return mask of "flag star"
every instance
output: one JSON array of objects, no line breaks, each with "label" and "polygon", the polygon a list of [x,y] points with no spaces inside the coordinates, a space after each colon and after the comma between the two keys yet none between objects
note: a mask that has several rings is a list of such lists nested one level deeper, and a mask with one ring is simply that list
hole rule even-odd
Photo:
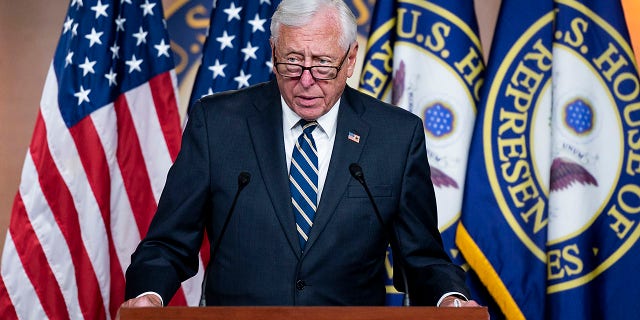
[{"label": "flag star", "polygon": [[103,33],[104,32],[96,32],[95,28],[92,28],[91,33],[92,34],[85,35],[85,38],[89,40],[90,42],[89,47],[92,47],[95,43],[102,44],[100,37]]},{"label": "flag star", "polygon": [[154,47],[158,50],[158,54],[157,57],[163,56],[170,57],[169,52],[170,45],[166,44],[164,39],[162,39],[160,43],[158,45],[154,45]]},{"label": "flag star", "polygon": [[128,3],[128,4],[132,4],[131,0],[121,0],[121,4]]},{"label": "flag star", "polygon": [[112,69],[110,69],[109,73],[104,75],[107,80],[108,78],[109,83],[109,87],[111,87],[113,85],[117,85],[116,79],[117,73],[114,73]]},{"label": "flag star", "polygon": [[137,60],[134,54],[131,60],[124,61],[126,62],[124,63],[130,67],[129,72],[130,73],[131,73],[135,70],[141,72],[141,70],[140,66],[143,61],[143,59]]},{"label": "flag star", "polygon": [[235,39],[235,36],[229,36],[226,30],[225,30],[222,37],[217,37],[216,40],[221,43],[220,51],[221,49],[221,51],[225,49],[226,47],[233,48],[232,40]]},{"label": "flag star", "polygon": [[240,70],[240,75],[236,77],[234,77],[234,81],[238,82],[238,89],[242,88],[243,87],[248,87],[249,85],[248,81],[251,77],[251,74],[245,75],[244,70]]},{"label": "flag star", "polygon": [[269,73],[272,73],[273,71],[273,64],[271,60],[267,60],[265,63],[265,64],[268,68],[269,69]]},{"label": "flag star", "polygon": [[77,104],[78,106],[83,103],[81,102],[87,101],[85,102],[90,102],[88,95],[90,94],[91,90],[92,89],[85,90],[81,84],[80,88],[80,91],[75,93],[74,92],[74,96],[78,98],[78,102]]},{"label": "flag star", "polygon": [[109,5],[107,4],[103,5],[101,2],[101,0],[98,0],[98,2],[96,6],[91,7],[91,10],[95,11],[95,19],[96,19],[100,16],[108,17],[106,11]]},{"label": "flag star", "polygon": [[143,30],[142,26],[139,27],[139,31],[138,33],[134,33],[133,35],[137,40],[136,46],[138,46],[143,43],[146,43],[146,37],[148,33]]},{"label": "flag star", "polygon": [[119,51],[120,47],[115,43],[114,44],[111,48],[110,46],[110,50],[112,53],[112,59],[120,58],[119,57]]},{"label": "flag star", "polygon": [[248,23],[253,26],[252,31],[252,33],[254,33],[258,30],[265,32],[264,25],[264,24],[266,21],[266,19],[260,19],[259,14],[256,13],[255,17],[253,20],[249,20]]},{"label": "flag star", "polygon": [[264,3],[266,3],[270,5],[271,5],[271,4],[270,0],[260,0],[260,5]]},{"label": "flag star", "polygon": [[250,42],[247,42],[247,46],[245,48],[241,49],[241,52],[244,53],[244,61],[246,61],[250,59],[257,59],[256,52],[259,48],[258,46],[254,47],[252,46]]},{"label": "flag star", "polygon": [[79,24],[78,23],[74,23],[76,24],[73,24],[72,31],[72,36],[76,36],[77,34],[77,29]]},{"label": "flag star", "polygon": [[227,22],[229,22],[235,18],[239,20],[241,20],[239,13],[242,9],[242,7],[240,7],[236,8],[234,3],[232,2],[231,1],[230,7],[226,9],[222,10],[228,15]]},{"label": "flag star", "polygon": [[72,64],[72,58],[74,54],[74,52],[70,51],[67,55],[65,59],[65,67],[66,67],[70,64]]},{"label": "flag star", "polygon": [[67,18],[63,25],[64,26],[63,33],[63,34],[70,30],[72,27],[73,21],[75,21],[68,16],[67,17]]},{"label": "flag star", "polygon": [[125,19],[120,16],[119,17],[115,19],[116,26],[116,31],[125,31],[124,26],[124,22],[125,24],[126,19]]},{"label": "flag star", "polygon": [[78,8],[83,6],[83,4],[82,0],[72,0],[72,2],[70,6],[72,7],[77,4],[79,6],[75,9],[79,9]]},{"label": "flag star", "polygon": [[228,65],[226,64],[220,64],[218,59],[216,59],[214,65],[207,68],[213,72],[213,79],[217,78],[217,76],[226,77],[225,73],[224,72],[224,68]]},{"label": "flag star", "polygon": [[145,0],[145,3],[139,6],[143,9],[143,16],[144,16],[148,15],[146,14],[153,15],[153,9],[156,5],[156,3],[151,4],[148,0]]},{"label": "flag star", "polygon": [[84,63],[80,64],[79,66],[83,71],[83,76],[85,76],[89,73],[95,73],[94,69],[93,68],[96,63],[96,61],[89,61],[89,60],[86,56],[85,59]]}]

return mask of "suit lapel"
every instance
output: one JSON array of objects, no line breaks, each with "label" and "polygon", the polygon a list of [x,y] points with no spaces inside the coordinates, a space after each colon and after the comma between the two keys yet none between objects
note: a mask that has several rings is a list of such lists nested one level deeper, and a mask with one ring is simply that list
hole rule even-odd
[{"label": "suit lapel", "polygon": [[260,112],[255,116],[247,119],[255,153],[265,185],[277,217],[293,251],[298,255],[300,254],[300,247],[296,230],[294,217],[292,212],[286,160],[282,127],[282,116],[280,95],[275,81],[271,81],[269,95],[261,99],[256,99],[255,105]]},{"label": "suit lapel", "polygon": [[[332,217],[340,200],[346,192],[347,186],[351,177],[349,170],[349,165],[358,161],[363,148],[366,143],[369,131],[369,125],[362,121],[360,115],[363,111],[360,100],[355,98],[349,91],[354,89],[347,87],[346,91],[342,98],[339,112],[335,139],[329,167],[323,191],[314,222],[313,228],[311,230],[305,252],[309,251]],[[349,132],[359,136],[359,143],[349,139]]]}]

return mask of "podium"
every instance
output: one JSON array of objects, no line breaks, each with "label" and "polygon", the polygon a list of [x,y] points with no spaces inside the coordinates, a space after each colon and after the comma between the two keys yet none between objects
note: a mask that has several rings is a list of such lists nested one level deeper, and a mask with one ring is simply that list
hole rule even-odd
[{"label": "podium", "polygon": [[413,307],[391,307],[374,307],[175,307],[153,308],[120,308],[120,320],[224,320],[275,320],[284,319],[289,320],[293,319],[316,320],[389,320],[393,319],[404,320],[488,320],[489,316],[487,307],[459,308]]}]

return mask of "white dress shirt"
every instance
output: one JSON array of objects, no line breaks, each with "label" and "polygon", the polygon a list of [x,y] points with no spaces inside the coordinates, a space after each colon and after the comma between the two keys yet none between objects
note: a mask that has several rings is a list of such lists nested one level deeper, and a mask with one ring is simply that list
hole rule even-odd
[{"label": "white dress shirt", "polygon": [[[337,120],[339,106],[340,100],[338,100],[334,106],[326,114],[315,120],[319,123],[317,128],[313,130],[312,135],[315,142],[318,154],[318,198],[316,203],[319,204],[322,192],[326,178],[331,157],[336,134]],[[298,138],[303,131],[298,122],[302,119],[293,110],[289,108],[285,101],[281,98],[282,105],[284,141],[287,166],[288,170],[290,170],[293,149]]]}]

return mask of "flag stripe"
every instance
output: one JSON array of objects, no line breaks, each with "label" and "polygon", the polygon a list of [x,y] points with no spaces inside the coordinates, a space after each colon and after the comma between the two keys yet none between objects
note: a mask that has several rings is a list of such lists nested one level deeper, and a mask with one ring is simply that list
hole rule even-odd
[{"label": "flag stripe", "polygon": [[[35,241],[39,241],[40,244],[55,278],[50,281],[51,285],[59,286],[62,292],[62,295],[67,304],[67,311],[71,314],[82,314],[78,301],[78,288],[74,285],[65,285],[68,283],[75,283],[75,268],[72,261],[71,254],[66,246],[60,246],[61,243],[65,243],[64,236],[58,227],[54,216],[38,182],[38,173],[30,153],[27,153],[23,169],[22,180],[31,184],[31,188],[21,188],[17,197],[20,197],[24,209],[29,217],[29,221],[36,235]],[[46,283],[47,282],[34,282],[35,284]],[[16,203],[17,210],[21,207]]]},{"label": "flag stripe", "polygon": [[[175,88],[173,87],[172,76],[173,73],[163,73],[149,80],[149,84],[156,112],[158,116],[160,124],[168,149],[172,162],[175,160],[180,149],[181,142],[180,117],[175,98]],[[169,108],[164,106],[169,104]]]},{"label": "flag stripe", "polygon": [[91,187],[99,206],[106,232],[109,257],[110,282],[109,299],[109,313],[115,316],[121,300],[124,296],[122,292],[124,291],[124,274],[118,260],[115,250],[111,234],[110,222],[111,208],[110,210],[111,192],[110,170],[106,158],[105,149],[99,136],[96,128],[99,124],[95,124],[93,115],[68,129],[75,142],[76,147]]},{"label": "flag stripe", "polygon": [[117,314],[117,311],[124,299],[125,283],[124,273],[118,257],[111,233],[109,230],[109,251],[110,261],[109,259],[111,285],[109,289],[109,313],[112,318]]},{"label": "flag stripe", "polygon": [[48,317],[53,317],[57,315],[68,315],[62,293],[59,286],[49,265],[43,249],[30,222],[26,212],[22,198],[18,195],[15,200],[15,210],[9,228],[13,238],[16,252],[25,267],[24,271],[31,283],[42,284],[47,283],[47,286],[39,286],[36,291],[39,300],[45,312]]},{"label": "flag stripe", "polygon": [[[3,282],[8,293],[4,297],[4,292],[0,291],[3,295],[1,304],[10,303],[17,314],[26,319],[44,319],[47,317],[36,291],[25,271],[21,266],[19,256],[10,231],[6,238],[2,260],[3,262],[1,270],[3,277]],[[4,306],[0,310],[0,317],[3,319],[10,319],[10,317],[5,317],[5,312],[10,313]],[[4,263],[6,262],[14,262],[12,263]],[[67,313],[65,312],[61,316]]]},{"label": "flag stripe", "polygon": [[[106,153],[106,157],[109,164],[111,179],[111,211],[119,214],[110,214],[110,224],[111,237],[121,269],[116,275],[124,279],[124,272],[130,261],[131,250],[139,243],[141,236],[137,223],[135,219],[129,198],[124,186],[123,178],[120,167],[117,163],[117,150],[114,146],[118,146],[118,139],[122,134],[122,130],[112,130],[117,126],[117,122],[115,108],[113,104],[96,111],[91,115],[96,126],[96,130],[104,146]],[[142,216],[150,216],[153,212],[147,212]],[[115,292],[119,288],[114,288]],[[112,304],[120,304],[118,303],[112,302]]]},{"label": "flag stripe", "polygon": [[[52,67],[47,78],[43,92],[42,118],[47,125],[42,132],[34,132],[34,138],[42,134],[41,144],[47,144],[51,149],[45,154],[48,166],[45,171],[38,168],[43,191],[68,243],[72,243],[74,247],[70,247],[78,273],[83,276],[76,281],[81,282],[79,299],[83,310],[91,310],[102,318],[108,311],[104,302],[109,302],[110,265],[107,233],[105,229],[104,220],[96,195],[103,193],[98,186],[94,187],[95,182],[89,179],[95,176],[93,172],[88,173],[78,168],[85,168],[83,154],[79,154],[76,144],[101,144],[91,117],[86,117],[74,125],[83,136],[75,137],[67,127],[56,99],[58,91],[56,76]],[[67,233],[64,232],[63,223],[74,228]],[[99,304],[104,306],[103,312],[96,311]],[[99,156],[88,156],[93,159],[102,160]],[[35,157],[34,163],[40,163]],[[42,184],[43,179],[49,184]],[[100,296],[93,297],[98,292]]]},{"label": "flag stripe", "polygon": [[130,263],[130,258],[132,251],[141,240],[141,235],[130,203],[129,198],[124,186],[123,178],[120,172],[120,169],[117,165],[112,167],[112,202],[111,206],[113,211],[119,213],[111,215],[111,228],[112,236],[118,259],[122,268],[121,274],[124,275],[124,272]]},{"label": "flag stripe", "polygon": [[[170,153],[169,146],[166,140],[162,143],[156,143],[158,132],[164,132],[158,115],[156,105],[171,104],[177,109],[177,105],[174,98],[172,103],[163,102],[154,95],[151,84],[153,78],[148,82],[125,93],[125,100],[116,100],[116,112],[119,124],[130,133],[127,135],[129,140],[119,142],[125,145],[132,144],[124,150],[138,149],[126,158],[126,166],[132,167],[132,173],[124,172],[122,162],[123,179],[129,194],[129,198],[132,204],[132,208],[136,208],[138,204],[133,200],[139,198],[153,199],[153,208],[146,208],[142,207],[133,210],[141,234],[146,234],[153,213],[157,207],[156,203],[159,199],[166,180],[166,175],[173,161]],[[178,306],[187,304],[184,288],[180,288],[171,300],[168,305]],[[165,92],[173,93],[173,85],[157,83],[152,87],[159,88]],[[139,173],[146,173],[145,178],[135,177],[130,182],[128,176]],[[171,80],[170,75],[163,75],[159,80]],[[128,183],[137,184],[134,189],[127,188]],[[168,132],[181,133],[181,130],[168,130]],[[137,179],[146,179],[150,183],[143,183]],[[133,144],[132,140],[138,140],[137,144]],[[145,216],[144,211],[151,213]],[[149,205],[149,200],[143,203]],[[176,111],[175,116],[179,116]],[[121,154],[120,149],[117,154]]]},{"label": "flag stripe", "polygon": [[153,196],[150,183],[139,142],[133,123],[126,100],[124,96],[119,96],[114,103],[119,130],[118,139],[117,158],[124,186],[129,196],[129,199],[138,228],[140,236],[145,235],[152,217],[151,212],[155,212],[156,208],[156,202]]},{"label": "flag stripe", "polygon": [[[3,319],[8,320],[19,319],[14,306],[9,298],[8,291],[5,286],[3,279],[0,276],[0,318]],[[10,242],[8,237],[6,242]]]},{"label": "flag stripe", "polygon": [[[127,264],[123,264],[121,257],[116,247],[116,239],[113,235],[114,229],[111,225],[113,216],[112,212],[119,213],[114,216],[126,215],[125,211],[116,210],[111,205],[121,203],[122,199],[114,203],[114,194],[119,194],[122,187],[122,183],[116,183],[112,180],[120,179],[119,171],[113,170],[118,167],[115,163],[114,158],[116,142],[120,132],[111,130],[117,126],[113,109],[113,104],[102,108],[91,114],[91,121],[94,125],[95,132],[96,136],[95,140],[99,140],[102,145],[100,152],[103,152],[105,163],[109,172],[103,172],[104,175],[108,174],[110,178],[107,183],[103,188],[109,188],[108,194],[109,198],[109,211],[102,213],[108,241],[110,277],[109,306],[109,312],[112,317],[115,317],[117,310],[124,298],[124,272],[123,267],[127,267],[129,260],[124,260]],[[123,200],[128,203],[128,199]]]},{"label": "flag stripe", "polygon": [[180,306],[187,305],[186,295],[185,292],[185,288],[181,287],[180,287],[176,293],[168,304],[170,306]]},{"label": "flag stripe", "polygon": [[[80,217],[74,203],[72,193],[59,172],[53,157],[49,151],[49,147],[46,141],[47,134],[43,119],[39,115],[34,133],[34,142],[31,146],[31,156],[36,164],[43,193],[49,204],[54,204],[51,209],[68,246],[71,253],[71,258],[75,267],[76,283],[80,292],[79,300],[82,311],[85,316],[92,319],[105,319],[103,298],[100,292],[100,287],[89,254],[86,241],[78,241],[77,236],[81,235],[83,239],[85,235],[82,231]],[[80,197],[85,200],[88,197]]]},{"label": "flag stripe", "polygon": [[167,173],[172,163],[172,160],[166,142],[160,143],[158,136],[162,131],[161,127],[149,84],[144,84],[125,93],[125,95],[132,121],[146,167],[145,171],[150,181],[153,194],[156,202],[159,200],[166,178]]},{"label": "flag stripe", "polygon": [[110,210],[110,195],[110,178],[104,150],[93,123],[90,118],[85,118],[76,125],[68,129],[75,143],[75,146],[95,199],[100,209],[100,212],[104,222]]}]

